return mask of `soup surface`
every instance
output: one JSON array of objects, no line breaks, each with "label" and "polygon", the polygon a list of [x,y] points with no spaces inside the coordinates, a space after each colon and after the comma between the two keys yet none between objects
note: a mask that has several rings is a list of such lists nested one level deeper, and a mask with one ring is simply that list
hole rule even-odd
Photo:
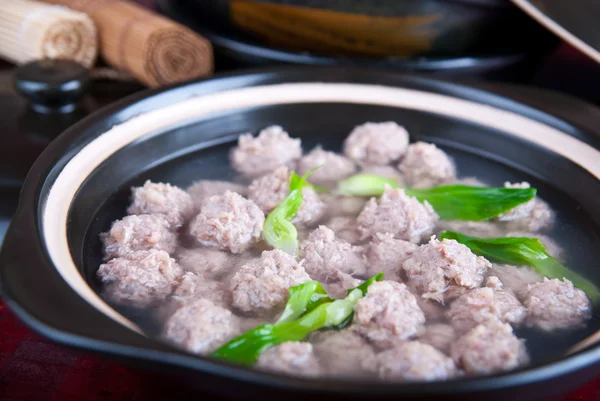
[{"label": "soup surface", "polygon": [[[352,312],[342,325],[320,327],[292,341],[276,341],[263,347],[252,362],[256,368],[297,376],[329,376],[402,381],[444,380],[467,375],[483,375],[510,370],[556,357],[588,332],[592,305],[584,292],[565,279],[546,278],[531,267],[495,263],[473,253],[466,245],[438,237],[441,231],[450,230],[480,238],[515,237],[537,237],[550,255],[560,262],[568,258],[555,234],[557,218],[538,187],[538,196],[492,219],[483,221],[443,220],[428,202],[421,202],[400,188],[425,189],[451,184],[486,187],[484,180],[462,174],[452,158],[434,144],[423,142],[409,143],[409,133],[393,121],[358,125],[345,140],[342,154],[316,147],[304,154],[300,140],[292,138],[279,126],[267,127],[256,136],[242,135],[233,149],[220,152],[220,157],[227,157],[236,174],[227,180],[201,179],[184,189],[166,182],[148,182],[132,188],[128,213],[101,236],[105,259],[97,271],[105,298],[152,335],[193,353],[206,356],[231,345],[230,341],[263,324],[280,322],[291,289],[313,281],[319,282],[332,300],[345,298],[367,279],[383,272],[383,280],[372,283],[361,297],[352,304]],[[287,217],[297,230],[298,245],[291,250],[269,241],[270,214],[288,200],[292,173],[307,174],[310,184],[301,188],[302,202],[296,213]],[[340,183],[357,174],[372,175],[399,184],[386,187],[378,197],[342,194]],[[506,188],[529,188],[528,182],[505,182]],[[543,345],[554,344],[549,352]]]}]

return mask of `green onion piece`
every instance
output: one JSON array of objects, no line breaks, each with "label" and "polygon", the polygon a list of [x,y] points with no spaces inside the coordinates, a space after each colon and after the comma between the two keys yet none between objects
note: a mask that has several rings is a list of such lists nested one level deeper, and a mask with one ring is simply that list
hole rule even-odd
[{"label": "green onion piece", "polygon": [[291,222],[300,208],[303,200],[302,190],[307,184],[306,179],[316,168],[311,170],[301,177],[292,171],[290,178],[290,192],[286,198],[273,210],[268,215],[263,226],[263,237],[273,248],[281,250],[292,255],[297,254],[298,244],[298,236],[296,228]]},{"label": "green onion piece", "polygon": [[535,188],[480,187],[461,185],[446,185],[427,189],[406,189],[407,195],[415,197],[421,202],[428,201],[441,219],[454,220],[465,220],[478,221],[490,219],[534,198],[537,192]]},{"label": "green onion piece", "polygon": [[301,316],[301,315],[314,309],[321,304],[327,302],[331,302],[332,300],[324,289],[321,284],[316,281],[310,281],[293,287],[289,288],[289,297],[284,310],[277,323],[282,323],[292,321]]},{"label": "green onion piece", "polygon": [[[464,220],[479,221],[493,218],[513,208],[534,198],[537,192],[535,188],[525,188],[483,187],[460,185],[445,185],[427,189],[420,189],[404,188],[406,194],[415,198],[422,202],[427,201],[441,218],[447,220]],[[338,192],[345,196],[377,196],[382,195],[386,187],[399,188],[396,180],[368,174],[357,174],[343,181],[338,184]]]},{"label": "green onion piece", "polygon": [[396,180],[375,175],[369,174],[357,174],[338,183],[338,193],[344,196],[378,196],[382,194],[387,186],[394,188],[398,188],[399,186]]},{"label": "green onion piece", "polygon": [[383,275],[380,273],[372,279],[366,281],[362,287],[351,290],[345,299],[322,303],[303,316],[295,320],[271,324],[264,324],[253,329],[232,340],[212,353],[213,357],[247,365],[253,365],[264,350],[287,341],[303,341],[311,332],[325,328],[336,328],[341,326],[352,316],[355,306],[359,299],[363,297],[369,286],[374,282],[380,280]]},{"label": "green onion piece", "polygon": [[596,285],[574,271],[564,266],[554,258],[550,256],[544,246],[537,238],[521,237],[478,238],[451,231],[445,231],[440,234],[440,239],[452,239],[467,246],[475,253],[497,262],[518,266],[530,266],[546,277],[560,279],[567,278],[577,287],[584,291],[595,305],[600,299],[600,291]]}]

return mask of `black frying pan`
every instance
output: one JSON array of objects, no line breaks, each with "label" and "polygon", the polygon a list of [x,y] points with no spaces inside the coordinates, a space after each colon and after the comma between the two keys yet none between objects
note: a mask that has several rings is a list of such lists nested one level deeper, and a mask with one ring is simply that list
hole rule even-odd
[{"label": "black frying pan", "polygon": [[474,175],[495,186],[507,181],[529,180],[557,212],[558,223],[553,234],[567,251],[567,263],[600,285],[600,273],[596,263],[600,256],[600,165],[599,138],[590,132],[516,102],[466,87],[425,79],[354,69],[308,68],[302,69],[266,70],[223,76],[158,91],[146,92],[113,105],[75,125],[53,142],[36,162],[25,183],[18,210],[11,225],[0,256],[0,277],[8,304],[31,328],[60,343],[118,357],[140,365],[176,373],[198,388],[240,398],[264,399],[271,396],[302,400],[308,397],[384,399],[416,398],[469,400],[544,399],[551,394],[571,389],[596,376],[600,360],[600,346],[593,345],[569,357],[564,356],[572,346],[600,329],[600,319],[594,318],[586,329],[546,339],[528,337],[533,363],[520,370],[494,376],[426,384],[374,384],[334,380],[304,380],[268,374],[190,355],[138,333],[135,316],[119,314],[98,299],[95,272],[101,260],[101,246],[97,235],[125,213],[130,187],[149,179],[184,186],[199,178],[228,179],[234,176],[225,156],[241,132],[254,131],[273,123],[281,124],[294,136],[301,137],[306,150],[317,144],[336,151],[352,127],[366,121],[394,120],[407,127],[412,139],[437,143],[455,159],[462,175]]}]

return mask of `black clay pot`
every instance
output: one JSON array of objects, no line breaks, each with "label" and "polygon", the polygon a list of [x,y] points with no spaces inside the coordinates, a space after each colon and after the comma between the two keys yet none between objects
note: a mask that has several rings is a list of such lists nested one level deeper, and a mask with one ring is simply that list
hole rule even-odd
[{"label": "black clay pot", "polygon": [[408,128],[412,140],[433,141],[453,156],[462,175],[474,175],[495,186],[507,181],[530,181],[558,213],[553,234],[565,249],[568,264],[600,286],[600,274],[596,262],[600,257],[600,164],[599,137],[594,133],[540,111],[481,90],[426,79],[340,68],[306,68],[302,69],[265,70],[218,77],[158,91],[150,91],[119,102],[81,121],[55,140],[35,163],[26,181],[17,212],[8,231],[0,258],[0,276],[7,303],[24,322],[40,333],[62,344],[117,357],[125,361],[175,374],[197,388],[242,399],[350,399],[521,400],[544,399],[576,387],[597,375],[600,359],[600,346],[595,345],[566,357],[565,351],[600,328],[600,320],[595,316],[586,328],[567,335],[530,341],[532,363],[522,369],[492,376],[435,383],[365,383],[358,381],[298,379],[263,373],[188,354],[141,334],[134,317],[114,310],[99,297],[95,273],[102,257],[98,234],[108,229],[111,222],[126,213],[130,187],[149,179],[184,186],[200,178],[225,179],[234,176],[226,157],[239,134],[275,123],[283,125],[294,136],[301,137],[306,150],[319,143],[336,151],[353,126],[368,121],[394,120]]}]

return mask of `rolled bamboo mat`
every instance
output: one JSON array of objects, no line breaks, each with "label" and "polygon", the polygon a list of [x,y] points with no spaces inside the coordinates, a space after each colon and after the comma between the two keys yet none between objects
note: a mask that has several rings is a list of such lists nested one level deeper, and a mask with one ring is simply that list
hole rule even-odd
[{"label": "rolled bamboo mat", "polygon": [[35,1],[25,0],[0,0],[0,57],[17,64],[40,59],[68,59],[76,61],[87,67],[92,66],[96,59],[98,51],[97,31],[94,23],[86,14],[72,10],[64,6],[50,5]]},{"label": "rolled bamboo mat", "polygon": [[100,40],[100,53],[112,67],[126,71],[142,82],[152,87],[184,81],[210,74],[213,69],[213,54],[210,42],[185,27],[142,7],[127,1],[111,0],[44,0],[45,2],[67,6],[87,14],[92,18],[98,27]]}]

